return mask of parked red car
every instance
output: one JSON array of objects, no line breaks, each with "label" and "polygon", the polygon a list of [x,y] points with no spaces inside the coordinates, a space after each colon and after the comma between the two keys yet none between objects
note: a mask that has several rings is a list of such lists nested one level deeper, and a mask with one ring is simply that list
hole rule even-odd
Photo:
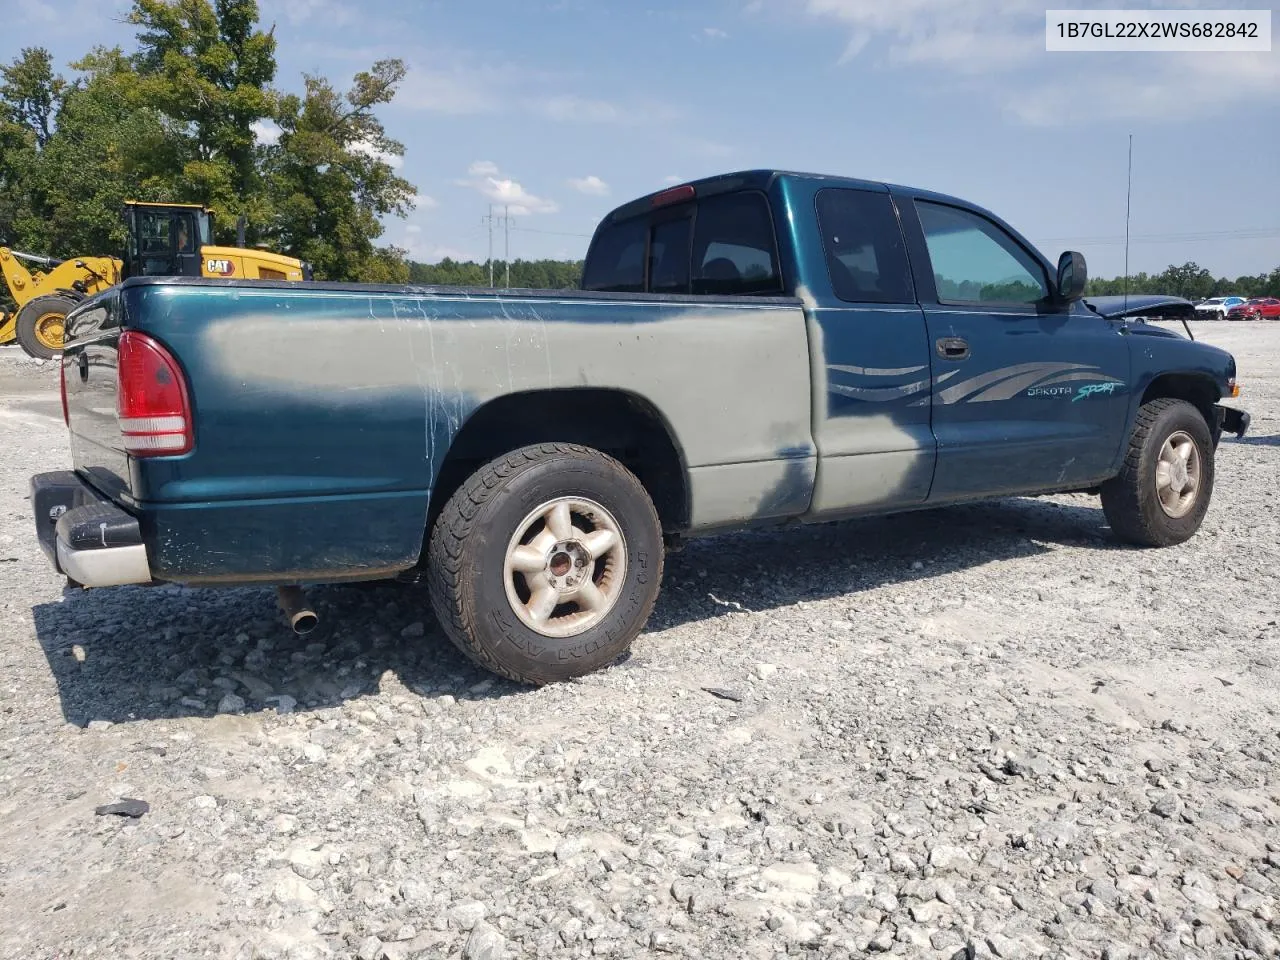
[{"label": "parked red car", "polygon": [[1251,298],[1240,304],[1229,309],[1226,314],[1226,320],[1245,320],[1254,319],[1258,313],[1259,309],[1265,305],[1278,302],[1276,298],[1266,297]]},{"label": "parked red car", "polygon": [[1280,320],[1280,298],[1268,297],[1251,301],[1250,316],[1255,319],[1263,319]]}]

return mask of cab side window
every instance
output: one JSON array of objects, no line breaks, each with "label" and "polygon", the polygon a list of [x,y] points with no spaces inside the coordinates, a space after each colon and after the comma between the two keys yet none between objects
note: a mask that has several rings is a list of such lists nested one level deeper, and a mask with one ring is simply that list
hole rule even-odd
[{"label": "cab side window", "polygon": [[699,201],[694,225],[692,293],[726,295],[779,294],[782,290],[772,219],[765,195],[757,192],[741,192],[709,197]]},{"label": "cab side window", "polygon": [[888,193],[853,189],[830,188],[819,191],[816,198],[818,219],[832,290],[839,299],[849,302],[894,303],[914,303],[916,299],[904,240],[893,203]]},{"label": "cab side window", "polygon": [[946,303],[993,303],[1030,305],[1049,297],[1048,280],[1042,267],[1013,237],[985,218],[971,211],[932,202],[916,201],[916,207],[925,237],[937,289],[938,301]]}]

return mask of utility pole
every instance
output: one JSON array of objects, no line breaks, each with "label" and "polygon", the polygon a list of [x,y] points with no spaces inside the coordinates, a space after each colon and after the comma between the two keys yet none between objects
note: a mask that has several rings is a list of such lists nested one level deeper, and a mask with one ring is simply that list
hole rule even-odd
[{"label": "utility pole", "polygon": [[486,224],[488,229],[489,254],[488,259],[490,289],[495,287],[493,251],[493,236],[495,224],[499,223],[503,225],[505,237],[505,287],[510,288],[510,230],[511,220],[509,212],[509,205],[504,205],[504,214],[496,217],[493,212],[493,204],[489,204],[489,214],[481,219]]},{"label": "utility pole", "polygon": [[493,207],[490,203],[488,216],[482,218],[482,223],[486,223],[488,228],[488,261],[489,283],[490,288],[494,288],[493,255],[493,229],[495,219],[493,215]]}]

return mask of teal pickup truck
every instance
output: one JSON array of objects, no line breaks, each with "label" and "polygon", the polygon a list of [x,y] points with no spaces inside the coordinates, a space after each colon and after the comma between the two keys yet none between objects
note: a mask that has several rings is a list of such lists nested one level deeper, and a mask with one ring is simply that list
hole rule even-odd
[{"label": "teal pickup truck", "polygon": [[1097,491],[1115,535],[1134,544],[1169,547],[1193,536],[1210,505],[1216,447],[1224,430],[1243,435],[1249,416],[1221,402],[1239,395],[1230,354],[1133,318],[1188,304],[1170,298],[1085,302],[1085,258],[1069,251],[1054,265],[998,217],[970,203],[922,190],[829,176],[751,170],[688,183],[620,206],[597,227],[578,292],[135,278],[84,303],[69,316],[61,379],[74,469],[32,478],[36,532],[56,568],[77,584],[275,585],[297,631],[315,625],[302,585],[424,576],[444,632],[479,663],[520,682],[551,683],[604,667],[625,652],[650,615],[662,580],[664,549],[680,538],[764,524],[817,522],[1013,495]]}]

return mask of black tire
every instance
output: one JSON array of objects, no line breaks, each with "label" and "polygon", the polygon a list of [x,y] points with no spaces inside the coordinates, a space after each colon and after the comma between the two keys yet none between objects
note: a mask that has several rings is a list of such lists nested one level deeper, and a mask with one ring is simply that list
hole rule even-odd
[{"label": "black tire", "polygon": [[[1202,413],[1187,401],[1164,398],[1146,402],[1139,410],[1120,473],[1102,485],[1101,500],[1105,515],[1115,535],[1121,540],[1141,546],[1168,547],[1185,542],[1198,531],[1209,507],[1214,479],[1214,444],[1211,431]],[[1182,517],[1171,516],[1162,505],[1157,494],[1156,467],[1163,446],[1178,432],[1186,434],[1194,443],[1199,456],[1200,480],[1194,504]]]},{"label": "black tire", "polygon": [[[485,668],[520,683],[539,685],[567,680],[599,670],[624,655],[649,618],[659,591],[664,559],[661,525],[651,499],[636,477],[614,458],[589,447],[560,443],[544,443],[520,448],[482,467],[451,497],[433,527],[428,554],[428,583],[432,606],[446,634],[463,652]],[[617,597],[598,622],[572,637],[549,637],[527,625],[508,598],[505,565],[512,539],[532,513],[557,499],[586,498],[606,509],[622,534],[621,556],[625,558],[625,572],[612,588]]]},{"label": "black tire", "polygon": [[37,323],[45,316],[52,313],[60,313],[63,318],[78,304],[69,297],[58,295],[50,295],[35,298],[26,303],[18,313],[15,332],[18,342],[30,356],[41,359],[53,359],[59,355],[61,349],[55,350],[41,340],[37,332]]}]

